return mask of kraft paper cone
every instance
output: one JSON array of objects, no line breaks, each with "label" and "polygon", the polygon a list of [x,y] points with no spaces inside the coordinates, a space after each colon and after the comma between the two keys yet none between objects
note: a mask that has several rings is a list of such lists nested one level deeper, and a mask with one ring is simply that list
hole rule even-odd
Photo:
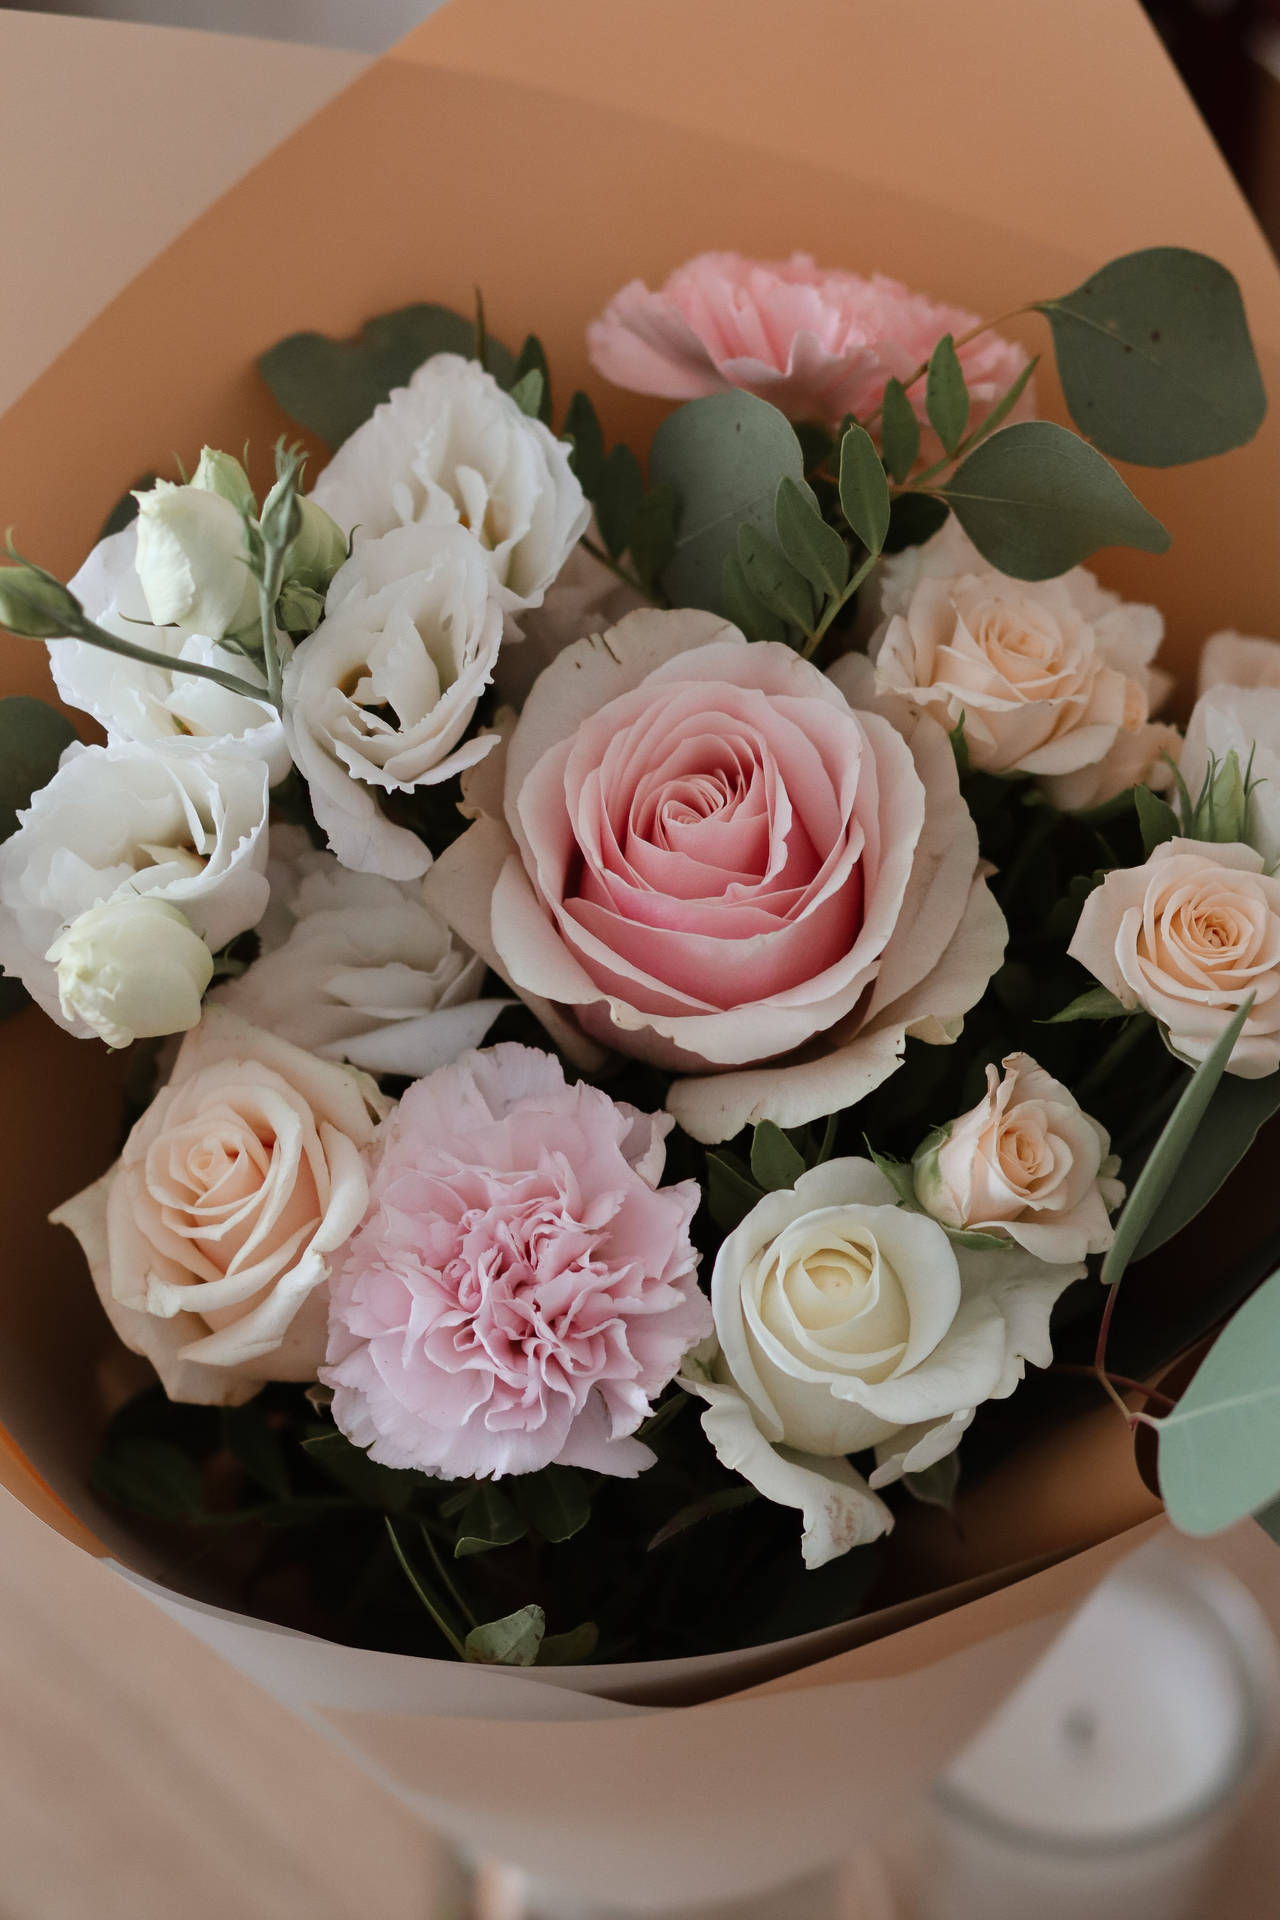
[{"label": "kraft paper cone", "polygon": [[[467,310],[480,282],[495,333],[542,335],[561,397],[585,384],[613,432],[645,438],[662,408],[606,388],[586,368],[583,326],[626,278],[658,278],[695,250],[727,245],[765,256],[806,247],[828,262],[885,271],[987,314],[1068,289],[1115,252],[1169,241],[1213,251],[1240,278],[1269,388],[1280,393],[1280,276],[1134,0],[877,0],[651,0],[625,8],[581,0],[455,0],[246,177],[130,285],[0,421],[0,505],[24,552],[65,574],[76,568],[115,498],[139,475],[212,444],[251,447],[258,480],[285,422],[255,379],[257,353],[296,328],[351,334],[368,315],[427,297]],[[690,1664],[647,1681],[637,1668],[535,1677],[418,1661],[412,1709],[384,1657],[331,1648],[160,1590],[157,1601],[345,1744],[428,1816],[492,1850],[500,1831],[522,1864],[585,1889],[603,1877],[652,1910],[784,1877],[850,1845],[855,1808],[869,1824],[926,1781],[1154,1513],[1122,1424],[1107,1409],[1044,1438],[964,1503],[965,1543],[930,1546],[936,1588],[913,1604],[777,1653]],[[101,1171],[118,1149],[119,1065],[30,1012],[5,1027],[3,1193],[10,1254],[0,1292],[0,1478],[41,1516],[112,1553],[146,1591],[154,1556],[85,1489],[108,1333],[71,1236],[45,1227],[47,1209]],[[1176,536],[1169,557],[1104,555],[1103,578],[1164,608],[1186,688],[1199,642],[1217,627],[1278,631],[1280,428],[1271,418],[1253,445],[1204,466],[1128,477]],[[51,694],[42,648],[9,640],[0,652],[4,690]],[[660,1702],[738,1689],[738,1696],[667,1710]],[[1043,347],[1043,326],[1018,321],[1011,330]]]}]

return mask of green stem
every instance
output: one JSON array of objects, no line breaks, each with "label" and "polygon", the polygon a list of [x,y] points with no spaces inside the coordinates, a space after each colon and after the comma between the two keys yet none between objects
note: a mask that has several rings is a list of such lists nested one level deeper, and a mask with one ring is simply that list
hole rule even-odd
[{"label": "green stem", "polygon": [[[1032,310],[1028,304],[1010,310],[994,319],[981,321],[952,342],[957,350],[984,334]],[[906,392],[928,373],[929,361],[921,362],[911,375],[901,382]],[[860,422],[869,433],[883,413],[883,401],[867,420]]]},{"label": "green stem", "polygon": [[420,1521],[420,1528],[424,1542],[441,1583],[468,1624],[473,1628],[480,1623],[448,1571],[437,1549],[426,1524]]},{"label": "green stem", "polygon": [[876,565],[881,557],[879,553],[869,554],[852,576],[840,594],[830,601],[821,619],[813,631],[807,634],[805,644],[801,652],[803,658],[810,660],[835,619]]},{"label": "green stem", "polygon": [[110,633],[86,618],[75,624],[72,630],[73,637],[105,650],[167,671],[209,680],[238,695],[261,702],[267,699],[279,709],[279,698],[272,693],[269,679],[267,689],[255,685],[221,669],[196,661],[175,658],[141,646]]},{"label": "green stem", "polygon": [[459,1658],[465,1658],[465,1649],[463,1643],[422,1584],[406,1556],[397,1536],[390,1515],[384,1516],[387,1533],[400,1566],[419,1600],[437,1627]]},{"label": "green stem", "polygon": [[642,594],[647,593],[639,578],[609,556],[607,552],[595,542],[584,535],[580,543],[589,554],[612,572],[620,581]]}]

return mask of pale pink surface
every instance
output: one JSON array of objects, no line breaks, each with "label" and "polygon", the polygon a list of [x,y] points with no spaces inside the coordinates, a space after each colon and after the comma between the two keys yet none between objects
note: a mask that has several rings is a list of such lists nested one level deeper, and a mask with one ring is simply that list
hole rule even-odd
[{"label": "pale pink surface", "polygon": [[[822,269],[804,253],[782,262],[756,262],[726,251],[701,254],[675,270],[657,292],[634,280],[621,289],[586,335],[592,362],[603,375],[621,387],[680,401],[733,388],[744,389],[775,405],[792,419],[836,423],[848,412],[864,418],[878,409],[890,376],[906,380],[925,362],[944,333],[958,338],[979,324],[980,316],[932,301],[889,278]],[[989,331],[958,349],[977,421],[1012,384],[1027,362],[1022,349]],[[924,384],[921,380],[910,393],[922,425],[926,422]],[[1028,388],[1016,417],[1033,412]]]},{"label": "pale pink surface", "polygon": [[700,1197],[696,1182],[659,1188],[670,1120],[619,1104],[585,1081],[570,1087],[552,1056],[509,1043],[469,1054],[411,1087],[374,1147],[369,1211],[343,1256],[331,1288],[328,1360],[319,1377],[334,1389],[333,1415],[342,1432],[383,1464],[451,1477],[528,1473],[557,1462],[630,1477],[650,1463],[652,1453],[632,1436],[687,1351],[711,1330],[710,1306],[696,1284],[697,1255],[687,1232]]}]

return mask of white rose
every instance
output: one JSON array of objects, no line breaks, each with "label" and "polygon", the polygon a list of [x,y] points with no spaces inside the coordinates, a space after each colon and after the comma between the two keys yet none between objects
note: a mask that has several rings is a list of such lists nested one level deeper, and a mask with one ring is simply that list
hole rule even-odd
[{"label": "white rose", "polygon": [[[345,1060],[370,1072],[421,1078],[481,1043],[507,1000],[477,1000],[486,969],[423,900],[420,887],[347,870],[328,854],[310,849],[292,864],[292,881],[273,902],[271,933],[280,936],[243,975],[219,988],[214,998],[244,1018],[324,1058]],[[273,831],[269,876],[277,886],[289,869],[276,858],[279,829]]]},{"label": "white rose", "polygon": [[73,1231],[84,1250],[99,1297],[124,1345],[150,1358],[170,1399],[205,1404],[242,1404],[267,1380],[312,1380],[325,1353],[328,1263],[362,1218],[369,1196],[362,1154],[389,1105],[365,1076],[309,1055],[212,1007],[179,1051],[171,1078],[135,1126],[115,1167],[50,1217]]},{"label": "white rose", "polygon": [[1007,1237],[1048,1263],[1075,1262],[1108,1249],[1115,1236],[1109,1217],[1125,1196],[1107,1131],[1081,1109],[1069,1089],[1022,1052],[1005,1057],[1001,1071],[989,1063],[985,1098],[919,1151],[913,1164],[916,1194],[925,1211],[944,1225]]},{"label": "white rose", "polygon": [[124,1048],[135,1039],[187,1031],[200,1021],[202,996],[214,972],[211,952],[181,911],[154,896],[124,894],[82,913],[54,942],[45,957],[55,967],[61,1011],[68,1026],[84,1023],[113,1048]]},{"label": "white rose", "polygon": [[478,363],[450,353],[431,357],[346,440],[316,481],[311,494],[347,534],[358,528],[357,545],[405,524],[464,525],[483,549],[502,609],[510,613],[538,605],[588,525],[589,509],[569,462],[569,449],[538,420],[529,418]]},{"label": "white rose", "polygon": [[378,805],[374,792],[403,793],[446,780],[484,756],[497,741],[494,734],[463,738],[492,675],[502,638],[502,613],[490,595],[488,571],[476,542],[455,527],[412,524],[360,544],[330,585],[323,622],[296,649],[284,675],[285,728],[294,760],[309,785],[314,814],[336,856],[348,867],[397,879],[417,878],[430,865],[431,853],[414,833],[389,821]]},{"label": "white rose", "polygon": [[[58,639],[48,643],[52,674],[63,702],[90,714],[106,732],[110,743],[156,741],[198,749],[233,746],[268,763],[272,785],[283,779],[292,765],[280,716],[266,699],[265,679],[252,659],[224,648],[205,635],[171,627],[149,627],[150,614],[135,565],[139,529],[133,524],[99,542],[69,585],[90,619],[110,632],[173,658],[173,671],[130,660],[77,639]],[[205,678],[182,674],[179,663],[185,659],[213,666],[264,686],[261,703],[229,691]]]},{"label": "white rose", "polygon": [[[768,1194],[724,1242],[715,1263],[710,1291],[719,1351],[686,1361],[683,1383],[709,1403],[701,1421],[719,1457],[772,1500],[801,1508],[805,1565],[813,1567],[888,1530],[892,1515],[871,1489],[931,1465],[954,1449],[981,1403],[1013,1393],[1028,1362],[1043,1366],[1052,1359],[1048,1323],[1054,1302],[1084,1266],[1045,1265],[1019,1247],[981,1252],[956,1248],[936,1221],[900,1207],[890,1182],[869,1161],[853,1158],[830,1161],[804,1174],[793,1189]],[[845,1456],[874,1448],[878,1465],[866,1483]]]},{"label": "white rose", "polygon": [[249,567],[245,528],[240,509],[221,493],[203,485],[182,485],[158,479],[152,488],[137,492],[137,571],[152,621],[158,626],[177,626],[217,640],[259,624],[258,582]]},{"label": "white rose", "polygon": [[1189,722],[1179,765],[1194,802],[1214,761],[1220,767],[1230,752],[1235,751],[1242,772],[1250,766],[1255,784],[1249,798],[1246,838],[1262,855],[1269,870],[1280,864],[1280,643],[1222,631],[1207,642],[1200,661],[1199,696]]},{"label": "white rose", "polygon": [[1240,843],[1212,844],[1174,838],[1156,847],[1142,867],[1114,871],[1088,896],[1068,951],[1129,1009],[1144,1008],[1161,1023],[1173,1052],[1188,1062],[1202,1062],[1250,993],[1254,1000],[1226,1070],[1244,1078],[1263,1078],[1280,1068],[1280,880],[1266,874],[1262,854]]},{"label": "white rose", "polygon": [[267,768],[261,762],[228,752],[184,752],[160,745],[68,748],[55,775],[20,816],[20,827],[0,849],[0,968],[21,978],[30,994],[55,1021],[84,1038],[94,1031],[84,1020],[63,1017],[55,969],[45,957],[60,933],[89,909],[108,900],[134,895],[163,901],[181,910],[213,952],[256,923],[267,906]]},{"label": "white rose", "polygon": [[1123,602],[1081,567],[1050,581],[1026,582],[1003,576],[982,559],[952,518],[929,541],[885,561],[881,586],[882,623],[869,643],[880,693],[900,696],[953,730],[962,718],[971,764],[982,771],[1063,776],[1104,762],[1124,734],[1137,734],[1168,687],[1168,678],[1150,669],[1164,629],[1156,608]]}]

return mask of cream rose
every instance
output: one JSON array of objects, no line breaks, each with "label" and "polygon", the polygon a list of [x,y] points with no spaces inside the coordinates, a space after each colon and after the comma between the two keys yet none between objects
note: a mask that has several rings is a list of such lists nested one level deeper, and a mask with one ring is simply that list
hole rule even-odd
[{"label": "cream rose", "polygon": [[1162,635],[1164,622],[1154,608],[1123,602],[1081,567],[1053,580],[1031,583],[1005,577],[983,561],[953,518],[926,543],[885,562],[881,587],[882,622],[869,644],[878,688],[932,714],[950,733],[962,720],[971,763],[984,772],[1065,776],[1106,762],[1126,735],[1137,735],[1170,683],[1150,667]]},{"label": "cream rose", "polygon": [[1000,962],[1006,928],[978,870],[977,835],[960,795],[950,743],[933,722],[906,714],[905,735],[858,690],[858,662],[840,662],[840,685],[782,645],[753,644],[709,612],[634,612],[603,636],[567,647],[540,676],[505,747],[474,776],[467,803],[481,817],[428,875],[427,897],[532,1006],[560,1043],[589,1066],[592,1042],[677,1070],[667,1108],[695,1138],[718,1141],[763,1116],[791,1126],[853,1104],[896,1070],[909,1032],[934,1042],[951,1041]]},{"label": "cream rose", "polygon": [[1280,1068],[1280,880],[1267,875],[1261,854],[1239,843],[1209,844],[1174,838],[1157,847],[1142,867],[1114,871],[1088,896],[1068,951],[1129,1009],[1143,1008],[1159,1021],[1174,1052],[1191,1063],[1203,1060],[1240,1006],[1252,993],[1253,1003],[1226,1070],[1244,1078],[1262,1078]]},{"label": "cream rose", "polygon": [[60,934],[90,908],[127,896],[159,900],[180,910],[213,952],[258,922],[268,904],[267,853],[268,772],[265,763],[228,751],[189,752],[155,744],[68,748],[52,781],[35,795],[16,832],[0,849],[0,967],[19,978],[49,1016],[83,1038],[94,1032],[78,1015],[69,1020],[62,1010],[55,967],[46,956]]},{"label": "cream rose", "polygon": [[509,614],[538,605],[588,525],[589,509],[569,461],[569,445],[556,439],[541,421],[529,418],[477,362],[441,353],[428,360],[346,440],[317,479],[311,495],[347,533],[356,530],[356,546],[408,523],[465,527],[485,558],[500,605]]},{"label": "cream rose", "polygon": [[315,817],[338,858],[348,867],[401,880],[416,878],[428,868],[432,854],[415,833],[387,819],[375,794],[396,794],[443,781],[477,761],[497,743],[492,732],[464,738],[481,695],[491,679],[502,639],[502,614],[490,593],[489,574],[476,543],[457,527],[412,524],[360,544],[331,582],[322,623],[296,649],[284,673],[285,730],[295,762],[309,787]]},{"label": "cream rose", "polygon": [[1047,1263],[1076,1263],[1109,1247],[1115,1235],[1109,1217],[1125,1196],[1107,1131],[1081,1109],[1069,1089],[1022,1052],[986,1068],[987,1090],[982,1101],[922,1147],[913,1164],[916,1195],[927,1213],[946,1226],[1006,1237]]},{"label": "cream rose", "polygon": [[[901,1207],[889,1180],[869,1161],[852,1158],[829,1162],[804,1174],[793,1189],[768,1194],[723,1243],[714,1267],[711,1294],[718,1349],[704,1349],[684,1366],[683,1384],[708,1402],[702,1424],[722,1462],[757,1486],[765,1497],[802,1510],[804,1563],[812,1568],[888,1530],[892,1515],[871,1489],[925,1468],[954,1450],[981,1403],[1013,1393],[1028,1363],[1050,1362],[1049,1318],[1054,1302],[1084,1266],[1046,1265],[1019,1247],[982,1252],[954,1247],[939,1223]],[[877,1463],[868,1483],[851,1467],[846,1456],[874,1449]]]},{"label": "cream rose", "polygon": [[213,974],[213,955],[182,912],[164,901],[147,896],[127,894],[85,911],[56,939],[45,957],[56,971],[61,1011],[68,1026],[84,1023],[113,1048],[124,1048],[137,1038],[163,1036],[190,1030],[200,1020],[202,998]]},{"label": "cream rose", "polygon": [[274,885],[271,920],[258,928],[263,954],[239,977],[216,990],[215,999],[244,1018],[323,1058],[344,1060],[367,1071],[420,1078],[481,1043],[507,1000],[477,998],[486,968],[423,901],[420,883],[398,883],[376,875],[352,873],[327,853],[291,846],[296,829],[273,828],[268,876]]},{"label": "cream rose", "polygon": [[205,1404],[241,1404],[267,1380],[310,1380],[325,1354],[329,1262],[362,1219],[369,1194],[362,1154],[389,1105],[365,1076],[315,1057],[212,1007],[179,1051],[172,1076],[131,1132],[120,1159],[106,1175],[50,1216],[79,1239],[104,1308],[125,1345],[151,1360],[170,1399]]}]

